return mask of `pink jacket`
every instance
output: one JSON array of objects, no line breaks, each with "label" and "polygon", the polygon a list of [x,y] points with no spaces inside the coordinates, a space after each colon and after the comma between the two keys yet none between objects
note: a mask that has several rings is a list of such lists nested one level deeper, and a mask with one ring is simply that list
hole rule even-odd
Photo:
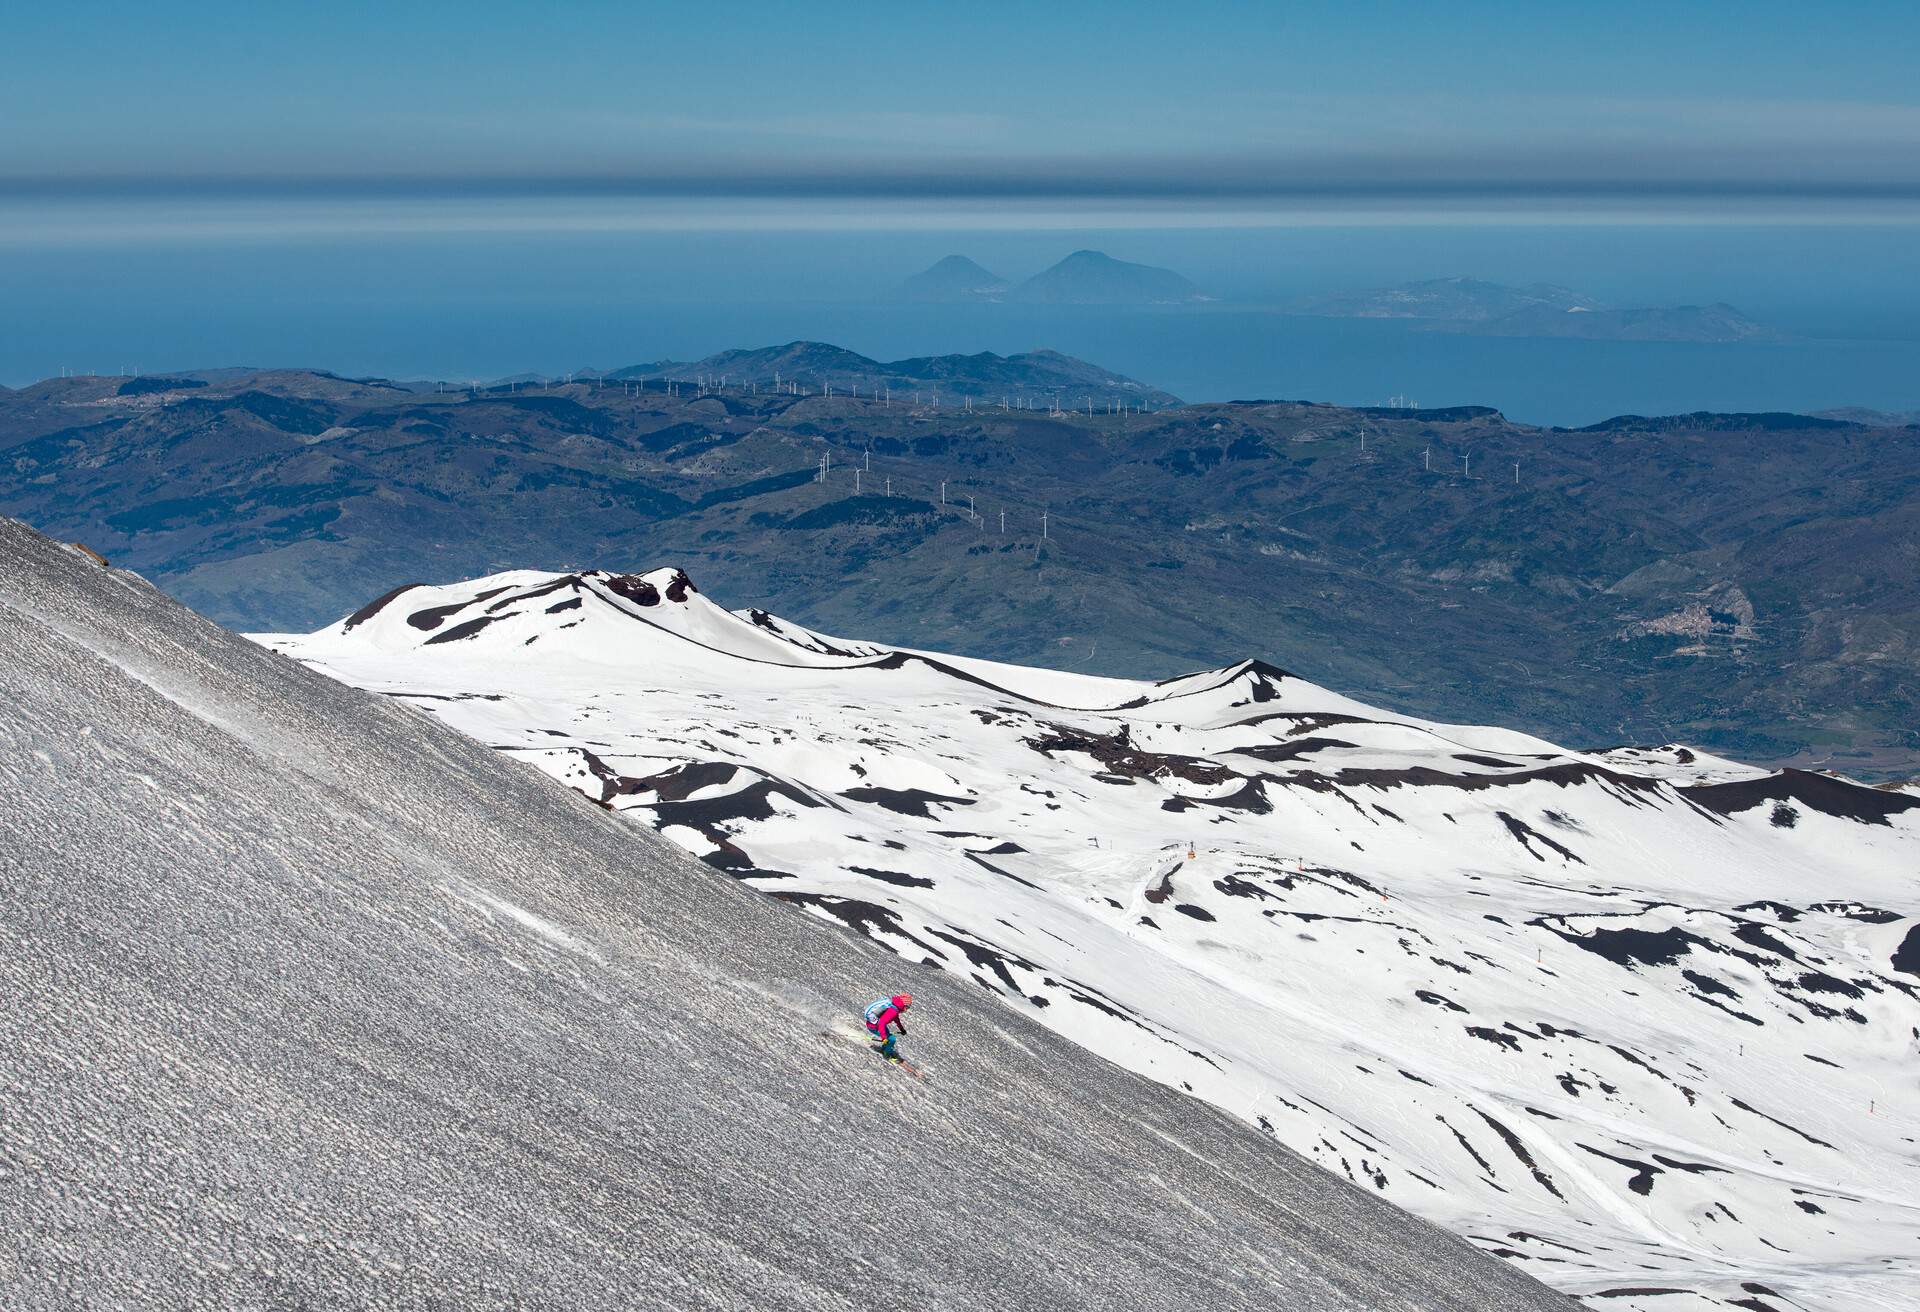
[{"label": "pink jacket", "polygon": [[901,1009],[894,1005],[890,999],[881,999],[869,1005],[864,1014],[867,1027],[873,1033],[883,1037],[887,1035],[890,1027],[897,1027],[903,1035],[905,1031]]}]

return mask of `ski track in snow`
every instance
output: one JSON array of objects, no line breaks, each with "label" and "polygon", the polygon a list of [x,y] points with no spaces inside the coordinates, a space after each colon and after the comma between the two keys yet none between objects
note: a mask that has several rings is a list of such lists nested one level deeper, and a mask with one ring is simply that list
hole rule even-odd
[{"label": "ski track in snow", "polygon": [[[1920,1307],[1920,1125],[1912,1090],[1920,1047],[1920,977],[1893,962],[1915,925],[1920,799],[1802,773],[1777,776],[1678,746],[1579,753],[1502,728],[1434,724],[1379,711],[1255,661],[1155,683],[1077,676],[831,638],[757,611],[726,612],[675,570],[645,575],[510,573],[447,587],[414,587],[315,634],[256,639],[341,680],[403,700],[688,848],[723,872],[993,992],[1071,1041],[1260,1126],[1299,1152],[1602,1308],[1847,1309]],[[559,930],[527,926],[567,952],[592,950]]]}]

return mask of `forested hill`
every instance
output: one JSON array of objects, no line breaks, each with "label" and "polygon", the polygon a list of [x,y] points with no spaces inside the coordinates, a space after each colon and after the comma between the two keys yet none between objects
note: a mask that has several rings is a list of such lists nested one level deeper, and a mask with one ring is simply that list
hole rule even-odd
[{"label": "forested hill", "polygon": [[601,381],[443,393],[302,371],[225,371],[169,380],[57,379],[0,396],[0,508],[139,570],[222,622],[252,630],[310,629],[401,583],[531,567],[684,565],[715,590],[758,599],[797,620],[910,645],[1154,678],[1252,653],[1383,703],[1462,721],[1513,724],[1582,746],[1683,739],[1752,760],[1790,759],[1870,776],[1920,773],[1920,712],[1907,673],[1920,662],[1920,430],[1776,414],[1625,418],[1576,433],[1512,424],[1491,408],[1360,411],[1289,401],[1194,405],[1142,413],[1118,390],[978,401],[968,410],[955,393],[794,395],[756,385]]}]

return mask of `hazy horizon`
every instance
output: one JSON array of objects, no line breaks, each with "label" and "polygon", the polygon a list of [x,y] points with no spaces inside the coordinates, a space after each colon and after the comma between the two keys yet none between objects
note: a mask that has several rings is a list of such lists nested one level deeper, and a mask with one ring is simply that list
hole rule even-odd
[{"label": "hazy horizon", "polygon": [[[1282,397],[1366,405],[1400,393],[1430,404],[1487,404],[1530,422],[1581,424],[1625,412],[1920,407],[1920,269],[1902,227],[1477,225],[1212,229],[678,233],[316,235],[0,248],[0,383],[15,386],[70,372],[161,372],[242,365],[315,367],[354,376],[464,380],[699,357],[723,349],[817,338],[882,359],[953,352],[1061,349],[1196,401]],[[1556,282],[1622,306],[1728,303],[1791,337],[1784,343],[1716,345],[1481,338],[1413,332],[1403,323],[1302,319],[1279,312],[1302,296],[1458,274],[1513,284]],[[949,253],[965,253],[1004,277],[1022,279],[1081,247],[1180,270],[1217,300],[1195,307],[912,306],[893,297],[898,281]]]},{"label": "hazy horizon", "polygon": [[[555,12],[507,3],[273,11],[192,0],[163,10],[80,3],[16,18],[0,61],[0,116],[26,128],[0,141],[0,381],[15,385],[68,370],[173,369],[255,363],[400,377],[466,378],[568,370],[812,337],[878,356],[1054,347],[1200,400],[1278,394],[1350,402],[1397,393],[1486,404],[1557,423],[1656,408],[1920,408],[1920,98],[1909,68],[1920,19],[1912,5],[1859,3],[1843,21],[1776,0],[1527,12],[1482,0],[1446,8],[1367,2],[1337,9],[1058,4],[1043,11],[846,9],[832,23],[775,5],[745,4],[727,15],[586,3]],[[1626,307],[1726,302],[1795,339],[1793,344],[1692,350],[1653,343],[1456,343],[1279,319],[1270,312],[1305,294],[1457,275],[1567,285]],[[897,281],[954,251],[1018,279],[1083,246],[1180,271],[1220,300],[1189,314],[907,312],[887,299]]]}]

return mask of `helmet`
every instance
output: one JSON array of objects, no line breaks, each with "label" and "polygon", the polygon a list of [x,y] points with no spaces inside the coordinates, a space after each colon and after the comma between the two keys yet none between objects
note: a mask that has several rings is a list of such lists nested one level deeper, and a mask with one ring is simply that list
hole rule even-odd
[{"label": "helmet", "polygon": [[904,993],[899,995],[895,995],[891,1000],[895,1007],[903,1010],[908,1008],[912,1005],[913,999],[911,993]]}]

